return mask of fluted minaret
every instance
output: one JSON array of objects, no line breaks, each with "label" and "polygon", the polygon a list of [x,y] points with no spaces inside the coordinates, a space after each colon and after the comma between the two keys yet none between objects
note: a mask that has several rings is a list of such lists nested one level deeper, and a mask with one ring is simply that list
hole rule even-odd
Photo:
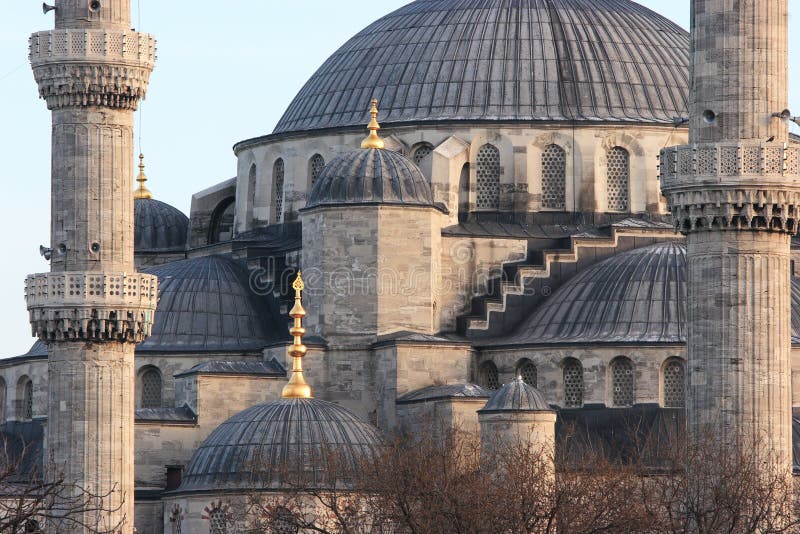
[{"label": "fluted minaret", "polygon": [[[26,298],[34,335],[49,344],[48,374],[49,378],[47,449],[56,469],[63,472],[67,481],[102,499],[101,513],[87,513],[77,519],[109,529],[120,522],[119,532],[133,532],[134,468],[134,346],[150,333],[157,295],[157,278],[135,272],[133,214],[133,113],[144,96],[155,59],[155,38],[130,29],[130,0],[55,0],[55,30],[35,33],[30,37],[30,59],[41,96],[52,113],[51,272],[27,277]],[[48,525],[52,531],[87,532],[74,523]]]},{"label": "fluted minaret", "polygon": [[798,148],[787,146],[788,124],[773,115],[787,108],[788,28],[787,0],[758,0],[734,3],[724,0],[692,0],[692,77],[690,111],[690,144],[661,151],[661,180],[678,230],[687,235],[688,293],[687,425],[690,437],[712,440],[722,455],[727,450],[754,451],[766,474],[775,469],[778,476],[791,476],[790,305],[790,237],[797,231],[800,185]]}]

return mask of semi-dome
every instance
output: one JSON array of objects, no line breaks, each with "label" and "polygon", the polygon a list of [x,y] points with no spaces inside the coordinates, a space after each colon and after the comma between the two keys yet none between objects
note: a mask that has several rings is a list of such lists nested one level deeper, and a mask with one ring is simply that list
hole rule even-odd
[{"label": "semi-dome", "polygon": [[243,265],[231,259],[220,256],[207,256],[174,262],[146,269],[143,272],[159,276],[159,298],[151,336],[137,347],[137,352],[236,352],[260,350],[269,343],[286,339],[286,324],[277,319],[277,311],[272,310],[269,298],[260,296],[251,288],[249,273]]},{"label": "semi-dome", "polygon": [[528,384],[527,385],[521,377],[517,377],[516,379],[498,389],[491,397],[483,408],[479,411],[480,413],[511,412],[552,411],[544,396],[539,390]]},{"label": "semi-dome", "polygon": [[642,123],[668,123],[687,114],[689,79],[689,34],[674,23],[631,0],[417,0],[374,22],[349,40],[326,61],[298,93],[275,128],[274,134],[362,125],[365,102],[374,97],[380,100],[384,122],[393,124],[435,121],[626,121]]},{"label": "semi-dome", "polygon": [[353,466],[381,442],[376,428],[362,421],[347,409],[326,401],[315,399],[283,399],[250,407],[227,420],[214,430],[195,452],[186,469],[179,491],[184,492],[267,489],[280,487],[283,475],[302,476],[304,481],[312,484],[324,484],[323,474],[333,453],[338,455],[337,461],[349,462]]},{"label": "semi-dome", "polygon": [[433,197],[429,183],[417,166],[403,155],[390,150],[371,148],[351,151],[337,157],[327,164],[313,186],[306,208],[322,206],[354,204],[389,204],[433,206]]},{"label": "semi-dome", "polygon": [[182,252],[186,249],[189,221],[188,217],[175,207],[161,201],[150,198],[137,198],[134,202],[134,250],[138,253],[147,253]]}]

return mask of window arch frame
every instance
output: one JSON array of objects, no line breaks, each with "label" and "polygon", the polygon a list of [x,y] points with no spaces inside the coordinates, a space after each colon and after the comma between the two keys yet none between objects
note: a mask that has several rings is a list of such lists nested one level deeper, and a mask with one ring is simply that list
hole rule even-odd
[{"label": "window arch frame", "polygon": [[323,170],[326,164],[324,156],[317,152],[310,157],[308,161],[308,174],[307,193],[310,194],[313,187]]},{"label": "window arch frame", "polygon": [[[426,141],[415,144],[411,151],[411,159],[420,169],[429,183],[432,181],[432,171],[433,155],[435,148],[433,144]],[[418,155],[425,152],[428,152],[419,158]]]},{"label": "window arch frame", "polygon": [[284,214],[285,204],[285,186],[286,164],[283,157],[277,157],[273,163],[272,176],[272,224],[278,224],[282,222]]},{"label": "window arch frame", "polygon": [[[581,361],[576,358],[570,357],[561,361],[562,379],[563,404],[565,408],[580,408],[584,405],[585,395],[585,386],[584,369]],[[577,368],[576,380],[577,388],[576,394],[571,397],[576,400],[570,401],[570,396],[568,378],[568,373]]]},{"label": "window arch frame", "polygon": [[[138,383],[140,387],[139,402],[139,408],[154,409],[164,407],[164,385],[163,374],[157,366],[153,365],[144,365],[139,371],[139,376]],[[150,377],[156,376],[158,380],[158,403],[145,402],[151,400],[146,398],[147,388],[146,380]]]},{"label": "window arch frame", "polygon": [[32,378],[27,375],[24,375],[19,378],[17,385],[17,418],[20,420],[28,421],[33,419],[33,401],[34,391]]},{"label": "window arch frame", "polygon": [[[517,363],[515,367],[515,375],[522,378],[525,383],[535,388],[538,388],[538,368],[532,360],[526,357],[527,358],[521,358]],[[529,382],[530,376],[532,370],[533,383]],[[526,374],[528,374],[528,378],[526,378]]]},{"label": "window arch frame", "polygon": [[284,506],[278,506],[274,511],[270,527],[270,534],[296,534],[300,531],[295,522],[295,515],[289,509]]},{"label": "window arch frame", "polygon": [[488,390],[496,390],[500,388],[499,371],[497,365],[491,360],[486,360],[479,365],[477,372],[478,384]]},{"label": "window arch frame", "polygon": [[256,163],[251,163],[248,173],[248,181],[246,213],[246,224],[251,225],[254,223],[255,217],[256,192],[257,184],[257,167]]},{"label": "window arch frame", "polygon": [[[686,382],[686,362],[684,358],[677,356],[670,356],[664,360],[661,367],[659,380],[660,392],[660,403],[663,408],[684,408],[686,404],[687,383]],[[666,384],[668,368],[678,363],[681,371],[683,387],[682,390],[682,396],[680,404],[675,404],[668,402],[667,395],[667,384]]]},{"label": "window arch frame", "polygon": [[[617,213],[627,213],[631,211],[631,154],[629,150],[623,146],[615,145],[607,150],[605,155],[606,161],[606,208],[608,212]],[[624,195],[620,193],[620,199],[624,199],[624,207],[621,203],[612,205],[611,193],[612,173],[612,154],[619,154],[624,158],[620,164],[624,170],[624,180],[620,180],[620,190],[624,189]]]},{"label": "window arch frame", "polygon": [[225,198],[218,203],[211,215],[208,234],[208,244],[216,244],[224,241],[220,239],[220,229],[223,222],[222,220],[229,207],[233,206],[233,210],[231,216],[230,226],[231,240],[233,237],[233,233],[235,222],[236,200],[234,196],[230,196]]},{"label": "window arch frame", "polygon": [[[609,400],[612,407],[619,408],[632,407],[636,402],[636,369],[633,360],[627,356],[621,355],[615,357],[610,361],[608,371],[610,390]],[[630,386],[630,391],[623,391],[623,389],[627,389],[628,385]],[[628,373],[625,373],[627,367]],[[629,403],[625,401],[629,399]]]},{"label": "window arch frame", "polygon": [[[495,145],[491,143],[483,143],[476,152],[475,163],[475,209],[485,211],[500,211],[500,188],[502,173],[502,162],[500,149]],[[490,167],[486,161],[489,158],[497,158]]]},{"label": "window arch frame", "polygon": [[[541,167],[541,209],[544,211],[567,211],[567,151],[560,145],[556,143],[548,143],[541,152],[541,159],[540,163]],[[547,201],[548,193],[547,194],[548,184],[552,187],[560,188],[560,199],[556,199],[556,202],[549,205]],[[545,161],[549,158],[561,159],[554,163]],[[552,154],[550,150],[555,149],[559,152]],[[561,171],[559,174],[553,171]]]}]

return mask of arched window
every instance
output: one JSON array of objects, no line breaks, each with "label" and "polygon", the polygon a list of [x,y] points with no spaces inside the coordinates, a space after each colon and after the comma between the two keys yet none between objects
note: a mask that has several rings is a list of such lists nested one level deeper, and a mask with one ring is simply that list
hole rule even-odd
[{"label": "arched window", "polygon": [[563,367],[564,397],[564,406],[570,408],[577,408],[582,406],[583,402],[584,389],[583,370],[582,365],[578,360],[570,358],[564,362]]},{"label": "arched window", "polygon": [[607,152],[607,187],[608,211],[624,212],[629,210],[629,184],[630,172],[629,155],[628,151],[620,147],[615,147]]},{"label": "arched window", "polygon": [[162,407],[162,376],[159,370],[154,367],[148,367],[141,372],[141,408],[158,408]]},{"label": "arched window", "polygon": [[548,145],[542,154],[542,206],[545,209],[560,210],[566,210],[566,154],[563,148],[554,144]]},{"label": "arched window", "polygon": [[315,154],[309,161],[309,184],[308,188],[309,192],[313,187],[317,179],[321,173],[325,165],[325,161],[323,157],[319,154]]},{"label": "arched window", "polygon": [[6,420],[6,404],[7,390],[6,383],[4,379],[0,377],[0,425]]},{"label": "arched window", "polygon": [[685,406],[685,364],[680,358],[671,358],[666,363],[663,369],[663,401],[665,407],[674,407],[679,408]]},{"label": "arched window", "polygon": [[250,168],[248,178],[247,201],[247,223],[249,224],[254,220],[254,216],[256,197],[256,173],[257,169],[255,164],[252,164]]},{"label": "arched window", "polygon": [[490,361],[482,363],[479,369],[479,384],[483,387],[493,390],[499,389],[499,374],[496,365]]},{"label": "arched window", "polygon": [[634,372],[633,364],[630,359],[623,357],[619,357],[614,359],[611,363],[612,399],[612,405],[618,407],[634,405],[635,395]]},{"label": "arched window", "polygon": [[469,199],[470,195],[470,166],[467,162],[462,168],[459,183],[459,204],[458,221],[462,223],[468,220],[470,209]]},{"label": "arched window", "polygon": [[209,244],[213,244],[221,242],[230,241],[233,236],[233,228],[236,204],[235,206],[235,197],[229,197],[218,204],[211,216],[211,223],[209,229]]},{"label": "arched window", "polygon": [[537,387],[537,369],[534,363],[526,358],[520,361],[517,367],[517,375],[521,377],[525,383],[533,387]]},{"label": "arched window", "polygon": [[479,150],[477,155],[476,184],[477,193],[476,206],[479,209],[499,209],[500,201],[500,154],[498,149],[494,146],[490,144],[485,144]]},{"label": "arched window", "polygon": [[275,511],[271,526],[271,530],[272,534],[297,534],[299,530],[297,526],[295,525],[294,516],[291,511],[284,507],[278,507]]},{"label": "arched window", "polygon": [[18,383],[18,417],[23,420],[29,420],[33,418],[33,383],[31,379],[26,376],[23,376]]},{"label": "arched window", "polygon": [[224,509],[220,508],[215,508],[209,512],[209,534],[227,534],[228,530],[227,519],[227,515]]},{"label": "arched window", "polygon": [[280,223],[283,215],[284,190],[285,168],[284,159],[280,158],[275,161],[273,169],[273,200],[274,214],[272,223]]},{"label": "arched window", "polygon": [[179,505],[175,505],[172,510],[169,520],[172,525],[172,534],[182,534],[182,530],[183,510]]},{"label": "arched window", "polygon": [[432,173],[432,156],[434,148],[430,143],[422,143],[413,151],[413,161],[422,171],[426,178],[430,181]]}]

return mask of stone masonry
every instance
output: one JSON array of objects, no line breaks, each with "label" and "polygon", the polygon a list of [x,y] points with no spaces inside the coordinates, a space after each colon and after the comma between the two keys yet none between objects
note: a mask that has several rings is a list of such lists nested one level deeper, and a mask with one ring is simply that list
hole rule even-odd
[{"label": "stone masonry", "polygon": [[157,296],[157,277],[135,273],[133,250],[133,116],[140,99],[144,97],[155,59],[155,38],[130,30],[130,0],[55,0],[55,30],[35,33],[30,37],[30,59],[39,91],[52,113],[52,181],[51,272],[27,277],[26,298],[34,335],[49,344],[48,377],[49,385],[47,447],[55,469],[62,471],[67,481],[102,499],[101,513],[71,517],[88,525],[80,528],[66,519],[47,526],[48,531],[88,532],[89,524],[108,529],[120,524],[116,531],[127,534],[133,532],[134,476],[134,345],[150,334]]},{"label": "stone masonry", "polygon": [[760,461],[776,470],[778,476],[791,476],[790,236],[797,231],[800,185],[797,148],[787,148],[788,132],[786,123],[772,114],[780,113],[787,105],[787,45],[788,16],[786,0],[735,2],[720,0],[692,0],[692,42],[693,76],[690,110],[690,144],[667,149],[661,152],[661,180],[677,229],[687,235],[688,288],[687,405],[688,433],[692,437],[715,436],[721,453],[728,447],[754,451]]}]

